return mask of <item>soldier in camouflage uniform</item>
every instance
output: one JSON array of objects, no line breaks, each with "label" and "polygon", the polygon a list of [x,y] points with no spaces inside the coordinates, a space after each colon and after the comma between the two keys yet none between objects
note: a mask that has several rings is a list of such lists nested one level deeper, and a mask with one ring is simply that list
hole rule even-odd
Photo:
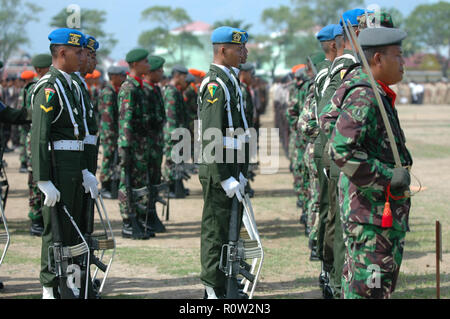
[{"label": "soldier in camouflage uniform", "polygon": [[[31,89],[37,81],[35,79],[36,74],[32,71],[28,70],[21,73],[21,79],[24,80],[24,85],[21,89],[18,96],[17,107],[20,108],[26,107],[27,97],[31,91]],[[26,137],[30,130],[30,125],[22,125],[18,126],[19,142],[19,152],[20,164],[19,173],[28,173],[27,167],[28,157],[27,159],[26,144]]]},{"label": "soldier in camouflage uniform", "polygon": [[[335,298],[340,298],[342,269],[344,263],[345,251],[345,247],[339,211],[338,198],[338,187],[337,187],[340,171],[334,162],[331,161],[329,170],[329,212],[325,229],[324,246],[324,262],[333,265],[330,271],[330,282]],[[336,36],[336,41],[338,52],[338,57],[334,60],[324,86],[323,91],[323,96],[320,107],[322,110],[319,116],[319,123],[328,140],[331,138],[331,133],[337,117],[331,118],[335,114],[331,109],[332,105],[331,100],[337,89],[342,83],[342,79],[355,68],[360,65],[357,61],[351,49],[350,40],[342,30],[336,30],[341,34]],[[362,30],[366,26],[362,24],[362,20],[365,20],[365,15],[359,16],[360,12],[352,10],[344,14],[344,19],[348,19],[357,33],[356,23],[359,22],[358,30]],[[387,24],[385,17],[381,25],[385,27],[394,27],[391,18]],[[386,13],[382,12],[381,16],[386,17],[390,16]],[[329,146],[328,142],[324,150],[328,152]],[[327,117],[326,122],[322,121],[323,116]],[[356,13],[351,16],[352,11]]]},{"label": "soldier in camouflage uniform", "polygon": [[[36,182],[33,181],[31,158],[31,125],[27,133],[25,141],[25,146],[27,162],[28,176],[29,200],[29,211],[28,216],[31,220],[30,234],[37,236],[41,236],[43,231],[42,202],[41,199],[41,193],[38,188]],[[40,54],[33,57],[31,63],[37,72],[39,79],[47,73],[52,62],[52,57],[48,54]],[[29,86],[24,99],[24,105],[31,113],[31,97],[35,82]]]},{"label": "soldier in camouflage uniform", "polygon": [[121,171],[119,189],[119,207],[123,222],[122,235],[124,238],[141,239],[148,239],[152,236],[154,236],[154,232],[141,224],[139,217],[145,218],[147,212],[141,207],[146,207],[148,198],[144,196],[143,198],[136,198],[132,189],[141,188],[147,186],[147,174],[149,159],[148,144],[148,139],[149,123],[147,114],[148,104],[143,87],[142,74],[148,73],[150,67],[147,59],[149,52],[144,49],[133,49],[126,56],[126,60],[129,64],[130,72],[120,88],[118,96],[119,114],[119,136],[118,141],[120,164]]},{"label": "soldier in camouflage uniform", "polygon": [[150,182],[153,185],[161,183],[161,166],[163,157],[164,137],[163,129],[166,119],[166,115],[164,107],[164,102],[161,90],[158,84],[162,79],[164,72],[163,68],[165,61],[162,57],[154,56],[149,56],[148,60],[150,65],[149,72],[143,75],[144,92],[149,102],[149,111],[150,130],[148,135],[149,139],[150,163],[149,168]]},{"label": "soldier in camouflage uniform", "polygon": [[381,116],[372,87],[368,82],[367,72],[358,67],[347,74],[332,99],[333,108],[338,116],[330,141],[330,156],[341,170],[339,185],[339,201],[347,247],[342,282],[342,298],[389,298],[395,288],[403,253],[405,234],[409,230],[408,221],[410,206],[410,198],[403,196],[405,191],[409,190],[410,178],[408,169],[412,164],[412,158],[405,144],[405,139],[395,107],[395,93],[388,87],[402,80],[404,61],[402,57],[401,42],[406,36],[406,32],[391,28],[369,28],[360,32],[359,39],[380,93],[389,124],[392,128],[402,167],[396,167],[385,124]]},{"label": "soldier in camouflage uniform", "polygon": [[[178,65],[172,69],[172,77],[168,85],[164,89],[164,99],[166,115],[166,123],[164,127],[164,152],[165,160],[163,172],[164,179],[169,182],[170,192],[170,197],[175,198],[182,198],[188,195],[186,189],[184,189],[182,179],[176,174],[175,165],[171,154],[173,146],[178,142],[172,139],[172,132],[179,128],[186,128],[186,120],[187,114],[182,92],[187,86],[186,78],[189,71],[184,66]],[[180,189],[183,191],[176,193],[175,191],[176,183],[180,183]]]},{"label": "soldier in camouflage uniform", "polygon": [[186,78],[187,86],[185,90],[183,91],[183,95],[184,103],[186,107],[186,128],[189,130],[191,138],[191,158],[194,159],[194,140],[195,142],[194,133],[195,120],[197,117],[197,108],[198,88],[196,85],[196,77],[189,72]]},{"label": "soldier in camouflage uniform", "polygon": [[119,112],[117,101],[120,87],[126,78],[126,67],[111,66],[108,70],[109,81],[101,92],[99,98],[99,112],[100,118],[99,135],[103,153],[103,157],[100,174],[100,180],[102,187],[102,197],[110,199],[117,199],[118,185],[120,177],[118,173],[119,164],[118,157],[118,149],[117,142],[118,138]]}]

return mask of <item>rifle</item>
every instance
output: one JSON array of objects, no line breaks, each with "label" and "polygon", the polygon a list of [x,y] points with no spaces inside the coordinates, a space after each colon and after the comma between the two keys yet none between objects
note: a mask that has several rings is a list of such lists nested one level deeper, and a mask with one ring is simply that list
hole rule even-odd
[{"label": "rifle", "polygon": [[[90,265],[90,252],[89,247],[85,239],[73,218],[68,211],[66,206],[61,200],[50,208],[53,245],[49,247],[48,258],[49,262],[48,264],[49,270],[54,272],[58,278],[59,293],[62,299],[74,299],[82,296],[79,292],[78,296],[74,288],[74,283],[69,281],[73,278],[74,271],[69,273],[68,268],[73,265],[69,265],[69,260],[82,255],[87,254],[87,265]],[[61,221],[59,217],[58,207],[62,207],[62,210],[69,219],[71,223],[82,240],[82,243],[72,246],[63,246],[61,227]],[[58,180],[56,172],[56,163],[53,145],[53,141],[50,140],[51,150],[51,159],[52,163],[51,176],[56,189],[58,185]],[[51,248],[53,251],[55,265],[52,269],[50,253]],[[89,276],[84,276],[86,278],[84,287],[88,287],[89,283]],[[84,289],[84,298],[88,300],[88,289]]]}]

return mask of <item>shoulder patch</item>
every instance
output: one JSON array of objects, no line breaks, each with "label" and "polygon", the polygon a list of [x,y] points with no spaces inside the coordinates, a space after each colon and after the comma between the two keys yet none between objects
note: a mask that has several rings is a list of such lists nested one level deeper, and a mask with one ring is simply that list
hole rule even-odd
[{"label": "shoulder patch", "polygon": [[213,98],[216,91],[219,85],[217,84],[219,83],[213,82],[211,83],[209,83],[207,87],[210,94],[211,98]]},{"label": "shoulder patch", "polygon": [[48,103],[50,99],[54,96],[55,92],[55,90],[51,88],[46,88],[44,89],[46,101]]}]

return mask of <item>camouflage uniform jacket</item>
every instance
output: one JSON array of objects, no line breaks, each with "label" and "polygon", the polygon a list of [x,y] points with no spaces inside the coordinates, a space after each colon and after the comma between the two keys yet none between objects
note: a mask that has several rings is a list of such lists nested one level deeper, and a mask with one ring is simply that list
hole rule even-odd
[{"label": "camouflage uniform jacket", "polygon": [[315,88],[314,83],[315,82],[311,81],[307,84],[309,85],[308,90],[305,101],[300,114],[298,118],[297,127],[301,134],[307,138],[308,142],[312,142],[316,139],[319,134],[319,129],[317,124],[316,115],[316,102],[314,94]]},{"label": "camouflage uniform jacket", "polygon": [[[368,83],[368,76],[358,67],[349,74],[332,99],[332,103],[341,110],[330,141],[330,155],[332,159],[342,171],[339,187],[341,192],[345,193],[342,210],[344,220],[349,222],[381,226],[381,222],[386,195],[386,189],[392,178],[394,164],[394,160],[384,124],[372,89]],[[405,137],[399,123],[397,112],[390,99],[378,83],[377,85],[380,93],[393,131],[400,156],[402,166],[412,166],[412,160],[411,156],[405,145]],[[390,205],[393,217],[393,228],[398,230],[405,231],[409,230],[408,221],[410,205],[410,198],[404,198],[399,200],[390,199]]]},{"label": "camouflage uniform jacket", "polygon": [[166,115],[166,122],[164,127],[164,131],[165,151],[166,158],[170,158],[172,148],[176,141],[172,140],[171,137],[172,132],[178,128],[186,128],[186,115],[187,115],[183,97],[179,89],[174,86],[170,84],[164,88],[164,99]]},{"label": "camouflage uniform jacket", "polygon": [[119,111],[117,102],[118,98],[118,95],[114,87],[109,83],[108,83],[101,92],[99,96],[99,110],[101,118],[100,133],[100,138],[102,143],[106,143],[112,146],[117,144],[118,135]]},{"label": "camouflage uniform jacket", "polygon": [[143,82],[144,88],[144,92],[149,103],[149,108],[148,113],[150,124],[150,137],[153,141],[163,145],[163,130],[166,119],[166,114],[164,106],[164,100],[159,86],[144,80]]},{"label": "camouflage uniform jacket", "polygon": [[197,87],[192,83],[185,89],[183,93],[183,97],[186,107],[186,126],[190,131],[192,134],[194,131],[194,122],[197,117],[197,98],[198,94],[197,91]]},{"label": "camouflage uniform jacket", "polygon": [[248,125],[249,128],[254,126],[254,108],[252,95],[250,89],[246,83],[242,82],[240,84],[244,102],[245,104],[245,110],[246,118]]}]

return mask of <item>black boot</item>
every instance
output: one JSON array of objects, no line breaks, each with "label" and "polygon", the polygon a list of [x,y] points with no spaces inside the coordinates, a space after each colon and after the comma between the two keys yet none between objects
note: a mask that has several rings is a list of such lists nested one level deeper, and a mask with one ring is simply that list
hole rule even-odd
[{"label": "black boot", "polygon": [[133,216],[126,219],[124,219],[123,224],[122,232],[122,236],[123,238],[127,238],[145,240],[149,239],[151,237],[155,237],[155,233],[150,231],[149,229],[145,229],[140,223],[136,217],[137,216]]},{"label": "black boot", "polygon": [[159,218],[156,211],[156,207],[151,208],[149,211],[147,219],[146,226],[147,227],[154,230],[153,231],[157,233],[161,233],[166,232],[166,228],[165,227]]},{"label": "black boot", "polygon": [[32,220],[30,229],[30,233],[31,235],[41,237],[44,229],[43,222],[43,218],[41,217],[33,220]]}]

